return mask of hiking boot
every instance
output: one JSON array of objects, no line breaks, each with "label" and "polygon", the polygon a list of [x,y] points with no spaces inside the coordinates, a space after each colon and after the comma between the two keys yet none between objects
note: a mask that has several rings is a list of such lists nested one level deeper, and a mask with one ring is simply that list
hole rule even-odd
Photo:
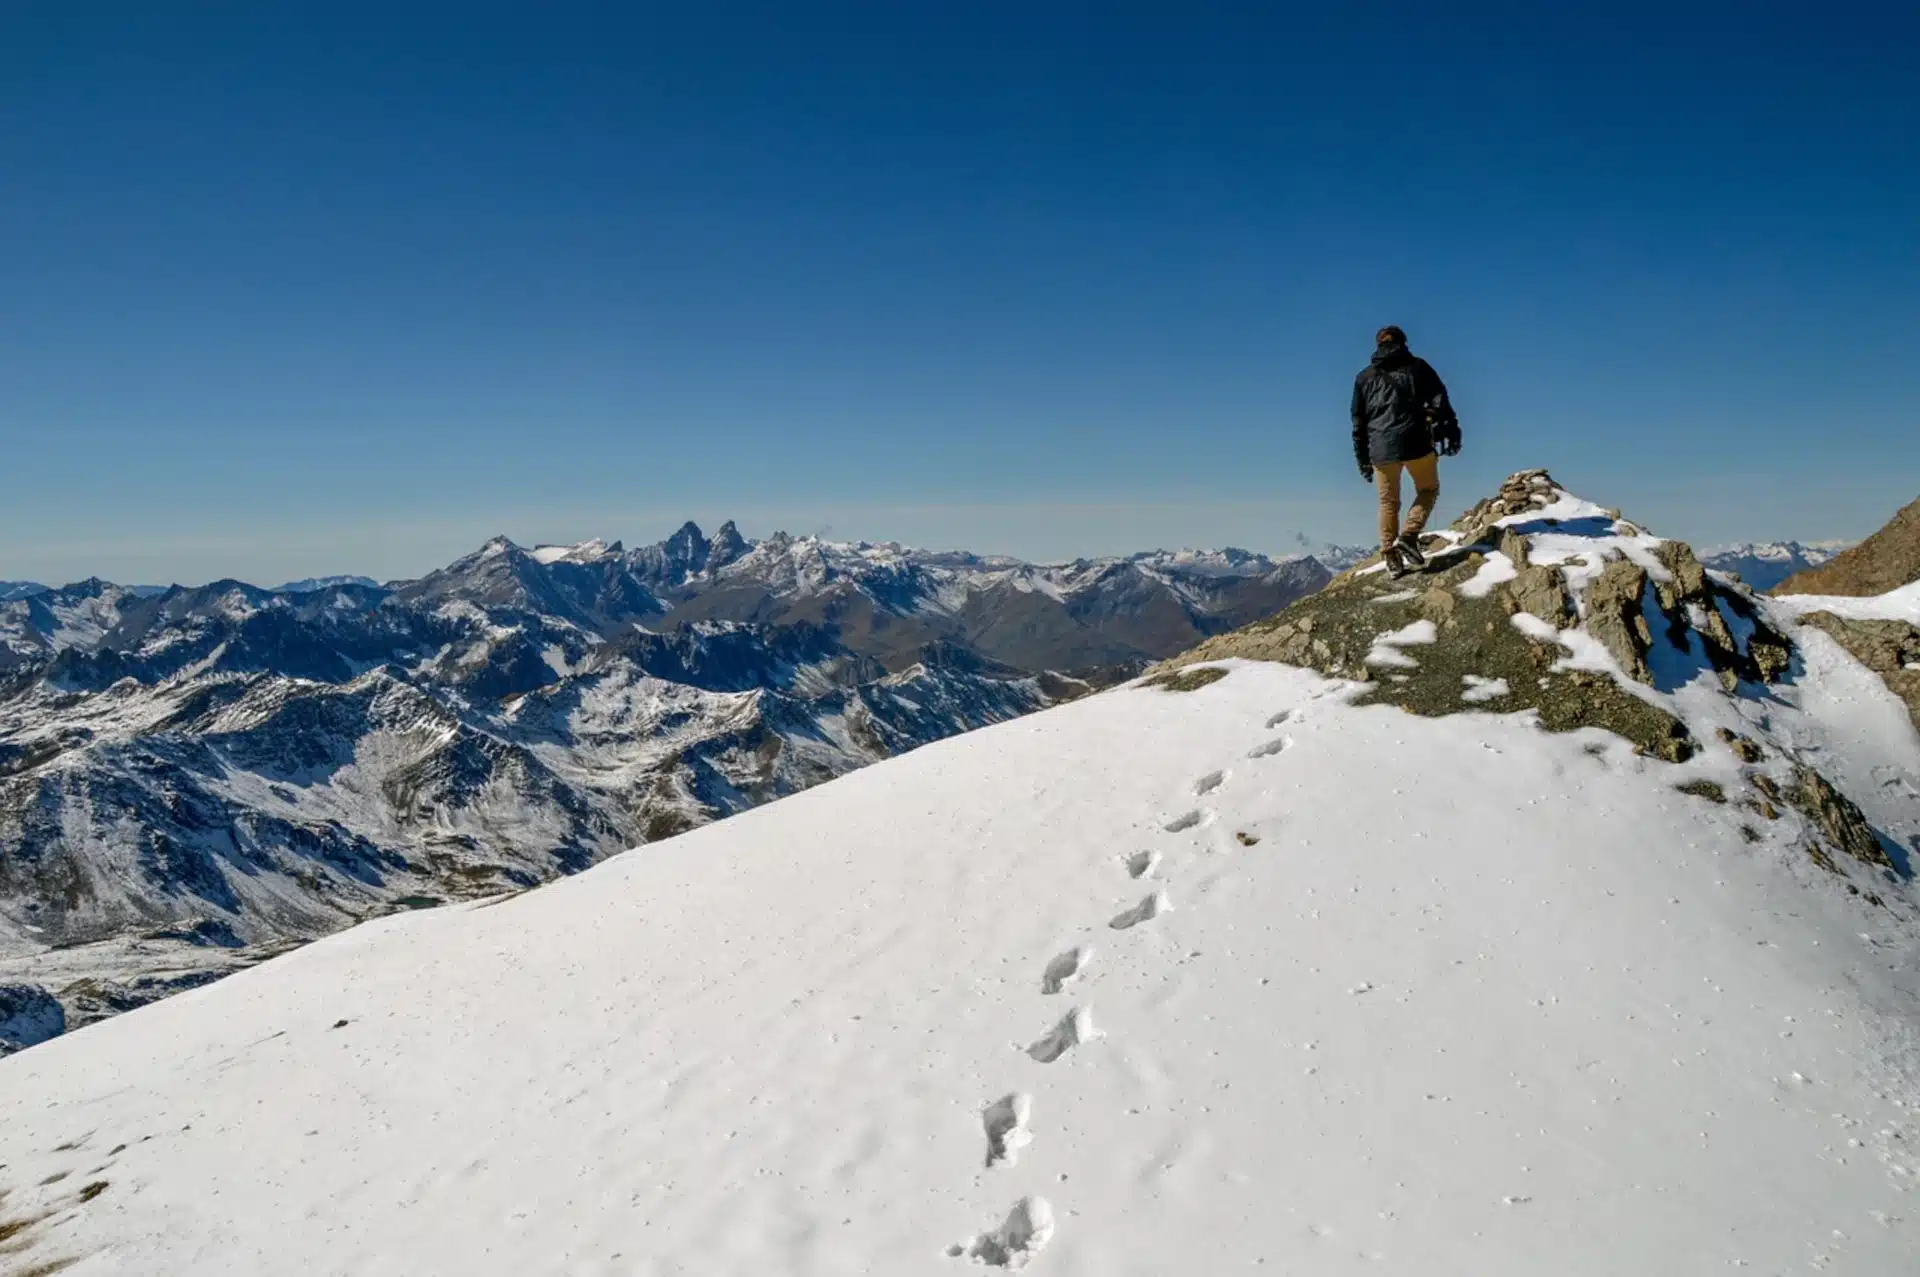
[{"label": "hiking boot", "polygon": [[1397,580],[1408,574],[1409,570],[1398,542],[1382,547],[1381,557],[1390,579]]},{"label": "hiking boot", "polygon": [[1423,570],[1427,565],[1427,557],[1419,547],[1416,536],[1403,535],[1395,541],[1394,546],[1407,566],[1415,570]]}]

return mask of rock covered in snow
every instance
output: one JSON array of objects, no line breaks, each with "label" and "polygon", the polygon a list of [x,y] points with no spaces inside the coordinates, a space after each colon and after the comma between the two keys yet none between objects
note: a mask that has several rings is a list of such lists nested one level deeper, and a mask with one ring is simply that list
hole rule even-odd
[{"label": "rock covered in snow", "polygon": [[[1423,574],[1392,582],[1378,565],[1345,574],[1320,593],[1267,620],[1202,644],[1161,671],[1233,657],[1277,660],[1368,683],[1365,699],[1433,716],[1474,708],[1533,714],[1548,731],[1602,729],[1624,737],[1642,754],[1679,765],[1707,751],[1713,738],[1744,740],[1749,723],[1795,669],[1794,614],[1727,578],[1715,579],[1686,544],[1657,537],[1618,514],[1564,491],[1544,469],[1517,472],[1445,532],[1427,537],[1430,568]],[[1742,802],[1758,813],[1797,812],[1808,856],[1837,873],[1840,860],[1883,871],[1895,865],[1862,814],[1819,770],[1820,759],[1785,755],[1744,760],[1737,779]],[[1907,634],[1890,630],[1854,640],[1876,671],[1905,662]],[[1414,651],[1398,641],[1411,624],[1429,627],[1435,640]],[[1834,632],[1869,623],[1827,618],[1817,623]],[[1886,681],[1897,694],[1905,688],[1903,668]]]}]

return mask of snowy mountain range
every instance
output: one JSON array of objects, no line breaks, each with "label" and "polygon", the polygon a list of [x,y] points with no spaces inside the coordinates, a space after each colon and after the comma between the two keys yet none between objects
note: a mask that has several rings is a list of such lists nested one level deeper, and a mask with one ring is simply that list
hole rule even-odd
[{"label": "snowy mountain range", "polygon": [[[1205,639],[1135,681],[926,747],[529,891],[377,919],[223,982],[0,1059],[0,1229],[16,1267],[101,1274],[960,1273],[992,1268],[1079,1277],[1241,1273],[1651,1274],[1920,1271],[1920,739],[1910,705],[1848,646],[1891,631],[1920,637],[1920,584],[1869,599],[1768,598],[1705,568],[1696,555],[1528,471],[1429,540],[1430,570],[1398,582],[1365,565],[1268,617]],[[493,722],[526,718],[528,753],[576,696],[565,679],[488,707]],[[508,598],[552,581],[503,545],[465,572]],[[0,1029],[50,1022],[47,999],[0,990]],[[290,748],[270,764],[290,789],[326,777],[328,761]],[[385,679],[440,688],[422,669],[466,669],[458,642]],[[598,546],[564,580],[609,584]],[[206,774],[232,776],[233,751],[211,740]],[[424,584],[421,606],[481,607]],[[417,709],[396,699],[384,720],[404,735]],[[800,645],[779,668],[817,669],[819,650]]]},{"label": "snowy mountain range", "polygon": [[941,738],[1067,700],[1322,587],[1331,572],[1311,556],[1277,560],[1242,551],[1162,552],[1057,565],[778,535],[750,542],[729,522],[710,539],[691,523],[660,543],[627,550],[619,542],[523,548],[502,537],[422,579],[376,586],[358,577],[305,581],[272,591],[233,581],[154,592],[91,580],[0,602],[0,981],[52,989],[74,1026],[197,984],[373,914],[525,887]]},{"label": "snowy mountain range", "polygon": [[1790,541],[1739,544],[1714,548],[1701,552],[1700,561],[1709,568],[1736,574],[1753,590],[1765,592],[1797,573],[1825,564],[1855,543],[1848,540],[1825,540],[1809,543]]},{"label": "snowy mountain range", "polygon": [[380,583],[371,578],[354,575],[335,575],[323,577],[306,578],[281,584],[271,589],[271,593],[288,594],[309,593],[340,586],[357,586],[372,587]]}]

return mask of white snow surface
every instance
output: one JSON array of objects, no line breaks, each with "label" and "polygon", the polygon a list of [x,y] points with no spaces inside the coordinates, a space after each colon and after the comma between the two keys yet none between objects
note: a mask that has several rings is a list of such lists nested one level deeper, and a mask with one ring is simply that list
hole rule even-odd
[{"label": "white snow surface", "polygon": [[1518,574],[1518,568],[1507,554],[1496,550],[1488,553],[1473,577],[1462,583],[1458,588],[1460,595],[1470,598],[1485,598],[1497,585],[1514,580]]},{"label": "white snow surface", "polygon": [[[1913,900],[1902,886],[1871,907],[1799,853],[1793,816],[1747,843],[1741,810],[1677,792],[1679,775],[1738,779],[1738,761],[1717,745],[1683,769],[1641,758],[1603,732],[1546,735],[1528,715],[1462,714],[1439,720],[1344,703],[1351,687],[1278,665],[1228,663],[1229,677],[1191,694],[1127,687],[923,749],[511,899],[386,918],[0,1062],[0,1215],[28,1220],[12,1264],[76,1260],[68,1274],[889,1274],[963,1272],[984,1264],[1081,1277],[1232,1273],[1588,1274],[1920,1271],[1920,1094]],[[1898,702],[1831,644],[1801,687],[1749,727],[1769,742],[1858,760],[1847,791],[1920,775],[1920,748]],[[1905,847],[1920,839],[1920,807],[1882,796],[1868,814]],[[991,1157],[1017,1128],[1018,1157]]]},{"label": "white snow surface", "polygon": [[1778,596],[1767,601],[1790,616],[1798,616],[1813,612],[1827,612],[1846,619],[1865,620],[1879,619],[1905,621],[1910,624],[1920,624],[1920,581],[1916,581],[1884,594],[1861,597],[1804,595]]},{"label": "white snow surface", "polygon": [[1377,636],[1365,662],[1371,666],[1410,668],[1417,667],[1418,662],[1400,650],[1402,646],[1434,643],[1438,630],[1432,621],[1423,619],[1414,622],[1399,630]]},{"label": "white snow surface", "polygon": [[1506,678],[1488,678],[1480,675],[1466,674],[1463,679],[1466,689],[1462,694],[1462,701],[1477,704],[1495,700],[1511,694],[1511,688]]}]

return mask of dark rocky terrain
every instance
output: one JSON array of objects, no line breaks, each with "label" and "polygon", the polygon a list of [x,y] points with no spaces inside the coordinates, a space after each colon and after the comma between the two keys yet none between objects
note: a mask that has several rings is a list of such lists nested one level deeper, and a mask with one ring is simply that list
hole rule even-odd
[{"label": "dark rocky terrain", "polygon": [[1920,579],[1920,498],[1903,507],[1879,531],[1820,566],[1796,574],[1775,586],[1771,592],[1781,595],[1815,595],[1864,596],[1881,595]]}]

